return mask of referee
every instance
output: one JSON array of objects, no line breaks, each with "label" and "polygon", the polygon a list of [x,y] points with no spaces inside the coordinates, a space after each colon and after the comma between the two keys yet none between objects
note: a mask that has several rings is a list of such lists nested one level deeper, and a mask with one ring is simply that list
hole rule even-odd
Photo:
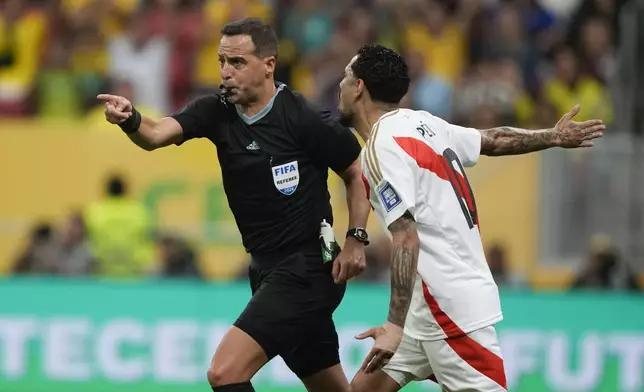
[{"label": "referee", "polygon": [[[358,161],[361,146],[351,132],[331,119],[330,113],[312,105],[285,85],[275,82],[274,73],[277,54],[277,38],[272,28],[255,18],[224,25],[219,51],[219,60],[223,82],[221,93],[198,98],[180,112],[157,121],[141,115],[126,98],[110,95],[99,95],[98,99],[106,103],[106,119],[111,123],[118,124],[135,144],[148,151],[173,144],[179,145],[193,138],[208,138],[216,147],[226,194],[247,251],[252,257],[249,273],[252,297],[245,309],[221,341],[208,370],[208,380],[214,392],[245,392],[254,390],[250,382],[256,372],[278,354],[311,392],[345,391],[349,385],[339,363],[338,338],[331,316],[344,296],[346,281],[364,270],[364,245],[369,244],[365,227],[370,207],[366,198]],[[331,225],[333,220],[327,181],[329,167],[342,177],[346,185],[350,220],[345,247],[333,261],[333,255],[325,261],[319,237],[324,220]]]}]

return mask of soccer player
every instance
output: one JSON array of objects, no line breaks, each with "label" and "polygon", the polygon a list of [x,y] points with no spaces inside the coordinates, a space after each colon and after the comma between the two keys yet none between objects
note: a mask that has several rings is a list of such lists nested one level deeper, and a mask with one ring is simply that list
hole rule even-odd
[{"label": "soccer player", "polygon": [[[258,19],[248,19],[223,26],[219,55],[223,86],[223,93],[199,98],[175,115],[158,120],[142,116],[126,98],[107,95],[98,96],[106,103],[106,117],[109,122],[119,125],[134,143],[146,150],[182,143],[194,138],[206,138],[216,146],[226,194],[245,246],[252,258],[249,274],[253,296],[245,309],[222,340],[213,358],[207,375],[214,392],[248,392],[254,390],[250,382],[254,374],[272,358],[279,355],[311,392],[346,391],[348,383],[339,363],[338,337],[331,317],[345,293],[345,282],[364,268],[364,245],[369,241],[365,228],[370,208],[365,196],[359,163],[360,145],[349,129],[332,120],[328,111],[310,105],[305,99],[274,79],[277,39],[273,29]],[[329,167],[341,176],[347,185],[350,226],[344,248],[334,262],[331,254],[325,262],[319,239],[323,221],[332,224],[332,214],[327,185]],[[224,298],[213,298],[213,307]]]},{"label": "soccer player", "polygon": [[572,120],[579,108],[575,108],[550,129],[531,131],[507,127],[479,130],[455,126],[426,112],[400,108],[399,103],[408,90],[410,81],[406,61],[393,50],[378,46],[363,46],[347,66],[341,83],[339,109],[345,121],[353,126],[366,143],[361,155],[361,163],[369,199],[381,224],[389,230],[392,239],[391,298],[387,322],[360,335],[359,339],[373,337],[376,342],[350,386],[353,392],[396,392],[411,381],[432,378],[446,391],[468,391],[489,392],[507,390],[502,358],[494,325],[502,319],[498,290],[485,260],[475,202],[464,168],[476,164],[480,154],[497,156],[527,153],[553,147],[571,148],[592,146],[591,140],[600,137],[605,127],[600,119],[579,123]]}]

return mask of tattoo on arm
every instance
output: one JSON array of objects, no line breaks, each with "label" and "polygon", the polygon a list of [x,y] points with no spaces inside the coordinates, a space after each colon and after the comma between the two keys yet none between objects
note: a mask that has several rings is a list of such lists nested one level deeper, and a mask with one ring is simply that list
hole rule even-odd
[{"label": "tattoo on arm", "polygon": [[391,283],[391,295],[388,318],[388,321],[401,327],[404,327],[405,320],[411,301],[417,268],[419,252],[419,241],[415,222],[413,217],[408,211],[405,214],[390,225],[389,229],[392,234],[392,246]]},{"label": "tattoo on arm", "polygon": [[480,131],[482,136],[481,153],[490,156],[515,155],[523,154],[547,149],[558,145],[557,134],[554,130],[550,129],[532,131],[523,129],[508,127],[500,127]]}]

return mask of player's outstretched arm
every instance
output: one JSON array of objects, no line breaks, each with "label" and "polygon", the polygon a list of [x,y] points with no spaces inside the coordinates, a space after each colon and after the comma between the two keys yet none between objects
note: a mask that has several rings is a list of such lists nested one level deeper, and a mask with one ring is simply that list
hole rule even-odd
[{"label": "player's outstretched arm", "polygon": [[182,127],[174,118],[167,117],[157,121],[142,115],[135,109],[130,101],[123,97],[106,94],[101,94],[96,97],[105,103],[106,108],[105,113],[107,121],[120,127],[136,145],[145,150],[149,151],[172,144],[181,142],[182,138]]},{"label": "player's outstretched arm", "polygon": [[391,295],[387,321],[400,327],[404,327],[406,316],[410,306],[417,269],[420,242],[417,231],[416,223],[412,215],[407,211],[405,214],[389,225],[389,230],[392,235],[392,260],[390,268],[391,274]]},{"label": "player's outstretched arm", "polygon": [[517,155],[538,151],[554,147],[571,148],[584,148],[593,146],[592,140],[603,136],[603,132],[606,128],[602,120],[597,119],[580,122],[572,121],[581,109],[577,104],[572,110],[563,116],[553,128],[541,130],[528,130],[510,127],[500,127],[480,131],[481,135],[481,154],[490,156]]}]

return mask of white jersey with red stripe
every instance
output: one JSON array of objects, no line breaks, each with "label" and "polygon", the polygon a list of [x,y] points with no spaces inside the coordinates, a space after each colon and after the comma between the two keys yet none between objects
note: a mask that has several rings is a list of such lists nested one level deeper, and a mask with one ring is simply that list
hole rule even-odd
[{"label": "white jersey with red stripe", "polygon": [[480,156],[481,134],[477,130],[453,125],[424,111],[399,109],[383,115],[374,126],[370,137],[362,151],[361,160],[363,176],[371,204],[378,219],[385,228],[409,211],[416,221],[420,244],[418,267],[418,278],[405,326],[405,333],[415,339],[432,341],[465,334],[496,323],[502,319],[498,289],[487,264],[480,235],[475,202],[463,166],[473,166]]}]

